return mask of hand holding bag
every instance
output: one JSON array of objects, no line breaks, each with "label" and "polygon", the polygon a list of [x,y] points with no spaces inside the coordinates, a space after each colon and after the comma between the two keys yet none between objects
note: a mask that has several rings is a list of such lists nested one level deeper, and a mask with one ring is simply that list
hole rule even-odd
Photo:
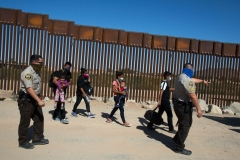
[{"label": "hand holding bag", "polygon": [[163,120],[161,116],[156,112],[155,112],[158,107],[161,107],[159,106],[157,107],[153,110],[147,110],[144,115],[144,116],[147,120],[152,122],[153,124],[157,125],[161,125],[163,122]]}]

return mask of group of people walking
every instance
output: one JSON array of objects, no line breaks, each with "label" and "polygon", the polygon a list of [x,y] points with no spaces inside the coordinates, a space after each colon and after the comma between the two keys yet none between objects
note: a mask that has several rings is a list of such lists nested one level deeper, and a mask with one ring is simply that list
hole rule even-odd
[{"label": "group of people walking", "polygon": [[[200,118],[202,114],[195,91],[196,89],[195,83],[203,83],[208,85],[210,82],[204,80],[193,78],[193,66],[189,63],[184,64],[182,73],[176,79],[174,88],[171,89],[168,82],[172,80],[172,75],[169,71],[164,72],[164,79],[161,83],[160,87],[160,91],[158,99],[159,117],[163,114],[164,110],[167,114],[167,120],[169,128],[169,132],[176,133],[173,139],[176,145],[175,152],[186,155],[190,155],[192,152],[185,149],[184,143],[187,137],[190,128],[192,124],[192,108],[194,105],[197,109],[197,116]],[[18,130],[19,140],[19,147],[30,149],[34,148],[34,145],[41,145],[48,144],[49,140],[44,138],[43,133],[43,129],[44,117],[41,109],[46,105],[40,98],[41,88],[40,70],[43,65],[43,58],[39,55],[32,55],[30,58],[30,65],[21,73],[21,85],[19,93],[18,105],[20,112],[20,122]],[[69,124],[67,117],[66,119],[65,104],[65,96],[68,86],[72,84],[71,64],[70,62],[66,62],[63,68],[55,73],[53,80],[54,88],[53,86],[54,98],[54,112],[52,118],[53,121],[59,121],[64,124]],[[119,108],[123,126],[128,127],[132,125],[125,120],[124,109],[125,98],[128,93],[127,91],[126,82],[124,79],[124,73],[117,71],[116,74],[116,78],[112,84],[112,90],[114,97],[115,104],[109,116],[106,121],[108,124],[113,122],[112,117]],[[91,114],[90,107],[89,95],[91,91],[90,78],[87,69],[81,67],[81,74],[77,80],[76,102],[73,107],[71,114],[72,117],[77,117],[77,108],[83,98],[86,105],[87,115],[90,118],[94,118],[95,114]],[[170,92],[174,90],[173,98],[174,110],[178,120],[178,132],[174,130],[172,118],[173,118],[172,110],[170,104]],[[31,119],[33,119],[34,135],[31,144],[27,139],[27,132]],[[153,122],[150,121],[146,126],[151,130],[155,130]]]}]

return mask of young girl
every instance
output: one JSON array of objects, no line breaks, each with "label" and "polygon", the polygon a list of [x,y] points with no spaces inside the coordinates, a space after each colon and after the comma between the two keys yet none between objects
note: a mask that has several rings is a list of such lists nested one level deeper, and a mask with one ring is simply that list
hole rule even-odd
[{"label": "young girl", "polygon": [[67,88],[69,84],[68,83],[66,79],[65,81],[65,76],[63,75],[61,75],[58,80],[58,83],[55,95],[55,97],[54,101],[55,101],[54,105],[54,109],[56,109],[58,101],[59,101],[59,97],[60,97],[61,107],[61,109],[64,109],[65,100],[64,97],[65,92],[64,94],[64,89],[66,86]]}]

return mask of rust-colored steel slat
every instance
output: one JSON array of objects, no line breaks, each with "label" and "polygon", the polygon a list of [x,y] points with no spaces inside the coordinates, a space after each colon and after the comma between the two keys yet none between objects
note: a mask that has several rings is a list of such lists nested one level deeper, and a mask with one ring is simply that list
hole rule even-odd
[{"label": "rust-colored steel slat", "polygon": [[[130,56],[129,53],[129,49],[130,47],[123,45],[124,48],[123,49],[124,55],[126,55],[126,60],[124,68],[122,70],[124,73],[124,77],[127,83],[128,91],[128,95],[127,99],[131,99],[129,95],[131,93],[130,86],[130,77],[129,79],[130,75],[129,76],[130,72],[129,69],[130,69],[129,65],[130,67],[129,62],[130,58],[128,57]],[[119,67],[118,70],[120,69]]]},{"label": "rust-colored steel slat", "polygon": [[105,53],[104,51],[105,55],[104,61],[103,72],[103,79],[102,84],[103,90],[102,94],[104,98],[104,102],[106,103],[107,99],[106,100],[107,94],[106,96],[107,92],[107,88],[108,84],[107,86],[108,72],[108,68],[107,68],[109,60],[109,54],[110,56],[109,52],[110,48],[110,44],[105,44]]},{"label": "rust-colored steel slat", "polygon": [[[72,83],[73,81],[73,73],[74,59],[77,57],[73,57],[74,55],[74,48],[73,50],[74,42],[74,37],[64,36],[63,37],[63,54],[62,67],[63,69],[63,65],[64,66],[66,62],[70,62],[71,64],[70,73],[71,71],[72,77]],[[74,93],[74,87],[71,83],[67,89],[67,94],[64,96],[68,98],[73,97],[72,93]]]},{"label": "rust-colored steel slat", "polygon": [[[80,71],[81,67],[81,53],[82,41],[80,40],[76,40],[76,44],[77,46],[75,54],[77,55],[76,62],[77,65],[74,65],[78,68],[75,68],[76,75],[75,80],[76,83],[78,78],[80,75],[80,73],[81,69]],[[71,85],[77,85],[77,83],[74,84],[74,83]],[[74,93],[75,95],[75,92]]]},{"label": "rust-colored steel slat", "polygon": [[0,85],[1,89],[4,89],[4,83],[5,79],[3,78],[4,76],[5,65],[4,62],[5,62],[4,57],[5,57],[4,50],[5,46],[4,48],[5,45],[4,45],[6,41],[5,40],[5,36],[6,38],[5,33],[5,25],[3,25],[0,21],[0,30],[1,34],[0,41],[1,41],[0,43],[1,49],[0,47],[1,57],[1,87]]},{"label": "rust-colored steel slat", "polygon": [[239,80],[240,74],[240,44],[238,44],[237,47],[236,54],[237,52],[236,59],[236,72],[235,70],[236,74],[235,72],[236,77],[236,81],[234,82],[236,82],[234,86],[236,89],[236,97],[237,95],[236,101],[237,99],[239,103],[240,102],[240,98],[239,94],[240,86]]},{"label": "rust-colored steel slat", "polygon": [[79,66],[78,68],[78,64],[79,54],[77,52],[79,47],[78,44],[79,41],[78,40],[74,40],[74,37],[71,37],[70,40],[70,57],[72,58],[69,58],[72,64],[71,70],[72,76],[72,83],[69,87],[70,93],[68,97],[73,97],[75,94],[77,88],[76,87],[77,83],[77,79],[78,73],[77,75],[78,70],[80,70]]},{"label": "rust-colored steel slat", "polygon": [[137,65],[138,71],[138,76],[137,74],[138,81],[136,85],[138,90],[137,93],[137,97],[136,102],[140,102],[141,100],[141,94],[142,90],[143,90],[141,85],[142,81],[141,82],[142,78],[141,79],[142,71],[142,65],[141,61],[143,56],[142,55],[143,51],[142,53],[143,48],[139,48],[138,53],[139,57],[138,55],[138,67]]},{"label": "rust-colored steel slat", "polygon": [[237,45],[236,44],[224,43],[223,44],[223,49],[222,56],[229,57],[236,57],[237,53],[236,51],[237,47]]},{"label": "rust-colored steel slat", "polygon": [[156,73],[155,78],[155,87],[156,85],[155,90],[155,100],[158,100],[159,94],[158,96],[160,87],[159,81],[161,80],[159,80],[161,76],[160,73],[160,65],[161,67],[160,58],[160,50],[158,49],[153,49],[155,50],[156,62],[156,71],[155,75]]},{"label": "rust-colored steel slat", "polygon": [[[211,54],[212,56],[213,52],[213,42],[207,41],[199,41],[200,45],[199,43],[199,53],[204,56],[203,57],[204,63],[202,63],[202,69],[203,67],[202,73],[203,71],[201,78],[202,79],[206,79],[208,74],[209,74],[209,70],[208,66],[209,64],[208,62]],[[208,87],[203,84],[201,84],[201,88],[203,95],[203,99],[204,99],[208,101],[208,96],[206,92]]]},{"label": "rust-colored steel slat", "polygon": [[42,46],[41,44],[40,49],[41,47],[40,52],[42,56],[43,54],[44,62],[43,74],[42,74],[44,78],[44,84],[42,84],[43,88],[42,90],[42,94],[44,97],[49,96],[46,91],[49,86],[48,82],[49,78],[48,74],[49,66],[49,55],[47,51],[46,52],[47,48],[47,32],[44,30],[41,31],[42,40],[41,38],[41,42]]},{"label": "rust-colored steel slat", "polygon": [[[110,69],[111,75],[109,77],[108,88],[109,86],[108,97],[108,98],[112,96],[112,82],[115,78],[115,74],[116,68],[115,63],[116,65],[116,61],[120,61],[120,59],[116,57],[120,54],[118,53],[119,49],[118,50],[119,45],[117,44],[113,44],[113,52],[112,57],[113,55],[112,62],[110,62]],[[121,52],[120,56],[123,58],[124,58],[124,56]]]},{"label": "rust-colored steel slat", "polygon": [[142,48],[142,54],[141,52],[142,56],[141,56],[142,58],[142,62],[141,67],[142,65],[141,69],[142,67],[141,80],[141,85],[140,83],[141,87],[140,100],[140,101],[144,101],[144,97],[145,99],[144,94],[146,87],[145,79],[146,81],[145,77],[146,73],[146,65],[144,64],[146,61],[146,48]]},{"label": "rust-colored steel slat", "polygon": [[[111,89],[112,85],[111,83],[113,75],[112,73],[114,70],[112,68],[112,63],[116,64],[118,61],[118,59],[116,63],[115,62],[115,58],[116,54],[114,50],[115,50],[114,44],[116,44],[118,43],[119,35],[119,31],[117,30],[107,29],[103,29],[103,43],[106,43],[108,46],[108,53],[111,53],[109,54],[108,55],[108,59],[107,64],[106,79],[105,84],[106,82],[105,98],[103,99],[107,99],[108,96],[108,99],[111,94]],[[108,68],[109,67],[111,68]]]},{"label": "rust-colored steel slat", "polygon": [[118,30],[108,29],[103,29],[103,43],[117,44],[118,42],[119,31]]},{"label": "rust-colored steel slat", "polygon": [[91,62],[90,66],[92,66],[88,69],[90,69],[91,80],[91,84],[93,87],[94,81],[97,79],[93,78],[93,76],[95,72],[95,66],[96,62],[95,64],[96,58],[96,54],[95,50],[96,42],[90,42],[91,44],[91,53],[90,51],[91,55],[90,64]]},{"label": "rust-colored steel slat", "polygon": [[[236,57],[237,53],[237,45],[235,44],[224,43],[223,45],[223,49],[222,56],[227,57],[225,62],[227,63],[226,70],[227,74],[226,78],[226,82],[225,91],[226,91],[225,95],[224,100],[230,101],[231,98],[228,96],[229,92],[229,87],[231,86],[229,81],[230,81],[231,78],[232,80],[232,75],[230,75],[231,71],[229,68],[230,64],[229,64],[230,62],[229,61],[231,57]],[[226,105],[226,101],[225,104],[223,105]]]},{"label": "rust-colored steel slat", "polygon": [[136,86],[138,82],[138,76],[137,78],[138,70],[137,66],[138,64],[138,60],[139,54],[138,56],[139,48],[140,47],[134,47],[134,53],[132,61],[134,65],[132,69],[133,71],[132,77],[132,81],[133,85],[132,84],[133,88],[133,92],[132,90],[133,94],[132,99],[137,100],[137,94],[136,96],[137,92],[137,88]]},{"label": "rust-colored steel slat", "polygon": [[16,60],[14,57],[14,63],[12,65],[13,71],[14,69],[14,74],[12,75],[13,81],[13,87],[12,87],[14,91],[15,95],[19,89],[19,86],[17,84],[17,79],[18,81],[17,75],[19,70],[18,68],[19,64],[18,61],[19,53],[18,55],[19,51],[19,32],[18,34],[19,28],[21,26],[15,26],[14,29],[14,42],[13,46],[15,46],[14,49],[13,53],[15,53],[14,56],[15,58],[16,56]]},{"label": "rust-colored steel slat", "polygon": [[15,25],[21,25],[22,13],[22,11],[20,10],[8,9],[4,8],[0,8],[0,23]]},{"label": "rust-colored steel slat", "polygon": [[100,74],[100,64],[101,56],[100,58],[101,47],[100,49],[101,45],[100,42],[96,42],[96,62],[97,62],[95,74],[95,79],[96,79],[94,87],[95,87],[94,90],[95,88],[94,95],[96,96],[100,96],[99,93],[100,89],[99,82],[98,78]]},{"label": "rust-colored steel slat", "polygon": [[102,57],[104,50],[104,44],[103,43],[99,43],[100,45],[99,52],[98,56],[99,54],[99,64],[98,62],[99,66],[99,70],[98,68],[99,74],[98,75],[99,79],[98,84],[99,88],[98,86],[98,96],[102,96],[101,93],[103,92],[101,92],[103,88],[102,89],[101,81],[103,80],[102,77],[103,72],[102,74],[103,70],[102,68],[103,64],[103,55]]},{"label": "rust-colored steel slat", "polygon": [[[163,65],[163,54],[164,50],[168,49],[167,48],[168,38],[167,36],[163,36],[153,35],[152,38],[152,44],[151,48],[153,49],[157,49],[158,51],[158,56],[160,60],[158,68],[158,78],[159,76],[157,83],[158,83],[159,86],[161,81],[161,80],[163,72],[163,68],[164,70],[162,63]],[[160,85],[159,87],[158,85],[157,92],[157,96],[158,98],[158,94],[160,90]],[[172,47],[172,43],[170,42],[169,48],[170,47]],[[145,93],[145,99],[144,99],[146,102],[146,95]],[[172,40],[168,40],[170,41]]]},{"label": "rust-colored steel slat", "polygon": [[236,79],[237,71],[236,73],[237,69],[237,58],[231,58],[231,62],[229,63],[233,66],[231,66],[232,70],[231,76],[232,78],[230,80],[231,87],[230,90],[229,95],[231,99],[231,102],[236,101],[238,96],[236,92],[237,89],[234,87],[237,83],[235,82],[237,82]]},{"label": "rust-colored steel slat", "polygon": [[133,99],[133,77],[134,72],[133,69],[134,64],[133,59],[134,53],[133,49],[134,51],[134,47],[130,46],[129,49],[130,51],[129,56],[129,60],[128,75],[128,82],[130,82],[129,85],[129,92],[130,90],[129,97],[131,99]]},{"label": "rust-colored steel slat", "polygon": [[114,44],[110,44],[111,49],[109,57],[110,57],[109,60],[109,65],[108,65],[109,67],[107,71],[109,72],[109,75],[107,81],[107,88],[108,90],[107,99],[112,96],[112,82],[114,79],[115,68],[114,67],[116,66],[114,66],[119,59],[116,59],[116,55],[117,47],[116,47],[117,45],[113,43]]},{"label": "rust-colored steel slat", "polygon": [[[57,45],[57,37],[56,35],[52,35],[48,34],[50,35],[52,40],[50,46],[51,44],[51,51],[50,49],[51,58],[52,58],[50,62],[51,62],[50,65],[51,66],[50,75],[55,71],[56,71],[58,70],[56,61],[58,60],[58,56],[56,55]],[[51,92],[53,92],[52,87],[50,91],[51,98],[53,97],[53,93]]]},{"label": "rust-colored steel slat", "polygon": [[23,47],[22,46],[24,45],[23,40],[24,42],[23,36],[24,38],[23,34],[23,30],[25,30],[20,26],[19,25],[18,32],[19,37],[18,39],[19,45],[19,49],[17,55],[18,64],[17,71],[18,69],[18,74],[17,74],[15,79],[16,79],[18,87],[19,90],[20,88],[20,80],[17,79],[20,79],[22,70],[23,63],[21,62],[23,62],[22,59],[23,55],[22,50]]},{"label": "rust-colored steel slat", "polygon": [[132,99],[135,99],[135,94],[136,90],[135,89],[135,85],[137,77],[136,76],[137,72],[136,67],[137,63],[136,59],[137,61],[137,55],[138,47],[133,47],[132,61],[132,65],[133,65],[131,69],[132,71],[131,77],[132,91]]},{"label": "rust-colored steel slat", "polygon": [[[100,70],[101,68],[100,77],[101,82],[100,84],[101,88],[101,92],[99,93],[103,96],[101,97],[104,97],[104,87],[103,89],[104,84],[105,72],[105,68],[106,54],[107,47],[106,44],[103,43],[102,46],[101,62]],[[106,99],[103,98],[103,101],[106,102]]]},{"label": "rust-colored steel slat", "polygon": [[[207,41],[199,41],[200,45],[199,46],[199,54],[200,52],[203,56],[204,54],[204,62],[206,62],[202,64],[204,69],[203,72],[201,79],[206,79],[208,74],[209,74],[209,67],[208,69],[210,55],[214,54],[213,53],[213,42]],[[208,95],[205,94],[209,94],[205,92],[207,92],[207,86],[203,84],[201,86],[203,94],[203,99],[207,101],[208,101]]]},{"label": "rust-colored steel slat", "polygon": [[151,49],[147,49],[146,54],[146,59],[145,63],[146,71],[146,89],[144,90],[145,94],[145,101],[148,100],[146,101],[150,100],[149,97],[150,99],[149,94],[149,90],[150,86],[149,88],[150,84],[149,86],[150,80],[149,81],[150,75],[150,68],[149,68],[151,56]]},{"label": "rust-colored steel slat", "polygon": [[48,23],[48,30],[49,34],[53,35],[57,35],[61,36],[62,35],[69,36],[73,36],[75,32],[75,29],[74,22],[67,21],[53,20],[49,20]]},{"label": "rust-colored steel slat", "polygon": [[[5,76],[4,90],[9,90],[8,86],[9,80],[8,74],[9,74],[7,70],[9,61],[9,43],[11,34],[8,32],[10,32],[9,29],[9,25],[5,25],[6,29],[5,31],[7,32],[5,32],[6,36],[5,34],[6,40],[6,45],[5,43],[6,48],[5,51],[6,49],[5,64],[5,68],[4,66],[5,70],[5,74],[4,78]],[[7,34],[8,33],[10,34]]]},{"label": "rust-colored steel slat", "polygon": [[10,72],[8,74],[9,78],[8,87],[9,90],[13,90],[13,74],[15,70],[13,69],[14,59],[14,51],[13,47],[14,43],[14,33],[15,35],[14,30],[15,26],[11,25],[9,27],[11,31],[10,40],[9,48],[10,46],[9,55],[9,66],[8,66],[10,70]]},{"label": "rust-colored steel slat", "polygon": [[138,69],[138,79],[139,77],[138,88],[139,90],[137,94],[138,98],[137,97],[136,102],[138,102],[142,101],[142,96],[143,88],[144,84],[143,79],[144,72],[143,71],[144,55],[144,48],[140,48],[139,54],[140,54],[139,58]]},{"label": "rust-colored steel slat", "polygon": [[152,86],[151,90],[152,94],[150,95],[152,95],[152,99],[153,101],[157,101],[156,91],[155,90],[156,86],[156,82],[157,72],[156,73],[157,68],[156,55],[156,50],[154,49],[152,49],[153,59],[153,64],[152,68],[153,66],[152,79]]},{"label": "rust-colored steel slat", "polygon": [[191,51],[190,50],[190,39],[182,38],[177,38],[176,41],[176,47],[175,45],[176,49],[174,50],[179,51],[184,52],[182,51],[187,52]]},{"label": "rust-colored steel slat", "polygon": [[[176,66],[180,66],[178,65],[183,66],[183,63],[186,63],[186,61],[184,62],[180,61],[180,57],[182,57],[184,53],[190,52],[191,42],[191,40],[190,39],[182,38],[177,38],[176,41],[175,49],[176,53],[174,54],[175,53],[171,53],[176,56],[173,56],[174,60],[173,63],[175,67],[174,71],[175,73],[171,73],[174,75],[175,74],[176,76],[181,73],[182,67],[178,67]],[[171,84],[173,85],[175,84],[175,80],[174,78]],[[177,59],[179,59],[178,63],[177,60]]]},{"label": "rust-colored steel slat", "polygon": [[216,42],[214,42],[214,45],[213,52],[216,57],[215,58],[215,63],[214,63],[216,67],[212,68],[214,75],[214,82],[211,83],[211,86],[213,86],[213,90],[212,88],[214,94],[212,100],[213,102],[211,103],[215,104],[217,102],[218,94],[217,90],[219,85],[222,86],[221,83],[221,78],[219,77],[221,73],[221,69],[217,69],[220,64],[220,57],[222,53],[222,43]]},{"label": "rust-colored steel slat", "polygon": [[135,33],[131,32],[128,34],[127,41],[128,46],[130,46],[130,57],[131,57],[129,62],[132,64],[129,68],[131,76],[130,83],[129,82],[130,86],[129,88],[130,90],[129,98],[131,99],[135,99],[135,88],[134,79],[136,79],[136,72],[137,74],[136,65],[137,61],[134,60],[137,58],[138,47],[142,47],[143,41],[143,34],[141,33]]},{"label": "rust-colored steel slat", "polygon": [[79,59],[79,55],[77,55],[77,49],[79,48],[78,44],[79,46],[79,40],[77,40],[73,37],[71,37],[70,46],[70,58],[69,58],[72,63],[71,71],[72,75],[72,83],[70,87],[71,87],[70,90],[70,97],[71,97],[75,96],[77,89],[77,81],[78,73],[80,69],[78,66]]},{"label": "rust-colored steel slat", "polygon": [[79,62],[79,58],[80,56],[78,50],[79,52],[79,33],[80,27],[75,25],[75,31],[73,37],[69,38],[71,39],[70,44],[70,54],[72,58],[71,60],[72,62],[71,72],[72,74],[72,83],[70,87],[69,85],[70,91],[71,98],[73,95],[74,97],[77,88],[76,87],[77,83],[77,79],[79,75],[79,71],[81,67],[80,68]]}]

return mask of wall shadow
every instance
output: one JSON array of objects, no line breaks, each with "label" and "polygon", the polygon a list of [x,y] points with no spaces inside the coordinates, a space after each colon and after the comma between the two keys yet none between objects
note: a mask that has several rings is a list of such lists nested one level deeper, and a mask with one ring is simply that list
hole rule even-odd
[{"label": "wall shadow", "polygon": [[208,119],[216,121],[223,124],[235,127],[240,127],[240,117],[220,117],[205,115],[203,115],[203,117],[208,118]]}]

